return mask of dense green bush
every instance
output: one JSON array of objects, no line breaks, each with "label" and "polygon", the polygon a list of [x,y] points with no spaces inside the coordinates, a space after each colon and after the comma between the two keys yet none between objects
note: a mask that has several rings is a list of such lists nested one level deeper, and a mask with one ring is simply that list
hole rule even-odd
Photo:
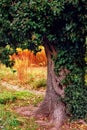
[{"label": "dense green bush", "polygon": [[0,61],[3,61],[1,62],[7,66],[5,67],[12,67],[14,64],[14,60],[13,62],[10,58],[10,54],[11,56],[14,52],[14,50],[8,45],[5,47],[1,47],[0,50]]},{"label": "dense green bush", "polygon": [[81,118],[79,119],[86,117],[87,115],[87,88],[85,85],[84,87],[80,85],[69,85],[67,89],[65,91],[65,97],[64,101],[65,101],[67,105],[66,104],[67,108],[67,112],[68,114],[72,114],[71,117],[74,118],[78,119]]},{"label": "dense green bush", "polygon": [[66,86],[65,91],[65,96],[63,100],[65,102],[67,109],[67,111],[66,112],[71,115],[73,115],[70,117],[78,119],[79,118],[85,118],[87,115],[87,87],[85,85],[85,69],[86,65],[85,60],[85,45],[84,43],[82,47],[82,44],[77,43],[76,45],[74,44],[71,45],[67,47],[68,46],[64,46],[64,44],[61,44],[58,46],[59,52],[58,56],[55,60],[54,58],[55,64],[55,71],[58,76],[59,71],[64,68],[65,68],[70,71],[69,72],[65,78],[65,79],[61,81],[61,84]]}]

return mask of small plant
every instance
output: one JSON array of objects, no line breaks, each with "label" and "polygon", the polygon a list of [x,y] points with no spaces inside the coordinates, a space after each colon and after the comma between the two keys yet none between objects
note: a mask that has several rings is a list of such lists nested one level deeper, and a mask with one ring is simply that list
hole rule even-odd
[{"label": "small plant", "polygon": [[4,92],[0,94],[0,104],[6,104],[10,102],[10,103],[15,101],[16,99],[17,101],[17,96],[12,94],[11,92]]},{"label": "small plant", "polygon": [[35,82],[32,82],[32,85],[34,89],[37,89],[42,87],[46,87],[46,80],[44,79],[38,79],[40,80],[36,80]]},{"label": "small plant", "polygon": [[0,121],[0,125],[2,129],[3,130],[7,130],[14,129],[22,124],[17,118],[15,115],[10,112],[3,109],[3,110],[0,111],[0,115],[1,119]]}]

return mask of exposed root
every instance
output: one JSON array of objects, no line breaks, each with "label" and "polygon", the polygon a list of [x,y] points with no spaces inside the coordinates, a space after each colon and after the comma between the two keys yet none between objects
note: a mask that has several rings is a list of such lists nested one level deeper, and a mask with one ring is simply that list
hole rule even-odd
[{"label": "exposed root", "polygon": [[46,117],[46,115],[41,114],[43,115],[40,114],[39,116],[39,112],[37,117],[37,114],[34,113],[38,110],[38,107],[35,107],[31,105],[32,106],[20,107],[16,107],[13,109],[17,112],[16,113],[20,114],[20,115],[25,117],[28,118],[34,118],[36,123],[42,128],[44,129],[42,130],[61,130],[60,127],[62,125],[62,121],[61,123],[59,119],[60,119],[60,117],[58,118],[53,119],[55,118],[53,117],[54,118],[50,117],[52,118]]}]

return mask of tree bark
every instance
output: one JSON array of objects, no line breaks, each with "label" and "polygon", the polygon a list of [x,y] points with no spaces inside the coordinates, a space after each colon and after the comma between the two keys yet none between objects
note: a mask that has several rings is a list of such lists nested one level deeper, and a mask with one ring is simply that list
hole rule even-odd
[{"label": "tree bark", "polygon": [[37,111],[36,112],[37,115],[45,116],[49,118],[51,123],[53,123],[54,127],[55,125],[55,130],[60,130],[60,128],[64,121],[66,117],[66,113],[65,104],[62,102],[61,97],[64,97],[64,87],[66,87],[61,85],[61,80],[63,80],[68,72],[66,69],[61,70],[58,76],[55,74],[54,69],[54,63],[52,59],[52,55],[56,56],[56,53],[57,55],[55,48],[54,50],[53,46],[50,45],[50,49],[48,44],[44,44],[45,49],[47,57],[47,87],[46,94],[44,100]]}]

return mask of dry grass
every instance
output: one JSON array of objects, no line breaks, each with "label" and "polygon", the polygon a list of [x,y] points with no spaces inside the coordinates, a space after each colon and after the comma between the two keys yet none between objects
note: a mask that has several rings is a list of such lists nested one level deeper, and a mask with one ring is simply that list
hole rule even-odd
[{"label": "dry grass", "polygon": [[[17,72],[14,73],[13,70],[12,70],[9,68],[7,68],[3,65],[1,65],[0,68],[1,72],[0,70],[0,79],[3,81],[5,81],[11,84],[21,86],[19,87],[23,87],[29,89],[43,89],[41,88],[45,89],[46,85],[47,73],[47,67],[29,67],[27,70],[27,79],[26,77],[24,78],[25,77],[21,77],[25,79],[24,80],[22,79],[20,80],[17,75]],[[21,71],[23,71],[22,69]]]},{"label": "dry grass", "polygon": [[[10,56],[11,60],[14,60],[15,61],[14,68],[15,69],[17,73],[17,77],[20,83],[22,84],[28,81],[29,79],[29,70],[30,72],[32,67],[46,67],[47,63],[47,59],[45,54],[44,47],[40,46],[41,51],[39,52],[38,52],[35,56],[33,52],[27,49],[23,50],[21,48],[17,48],[17,54],[12,54],[14,55]],[[36,70],[34,68],[32,69]]]}]

